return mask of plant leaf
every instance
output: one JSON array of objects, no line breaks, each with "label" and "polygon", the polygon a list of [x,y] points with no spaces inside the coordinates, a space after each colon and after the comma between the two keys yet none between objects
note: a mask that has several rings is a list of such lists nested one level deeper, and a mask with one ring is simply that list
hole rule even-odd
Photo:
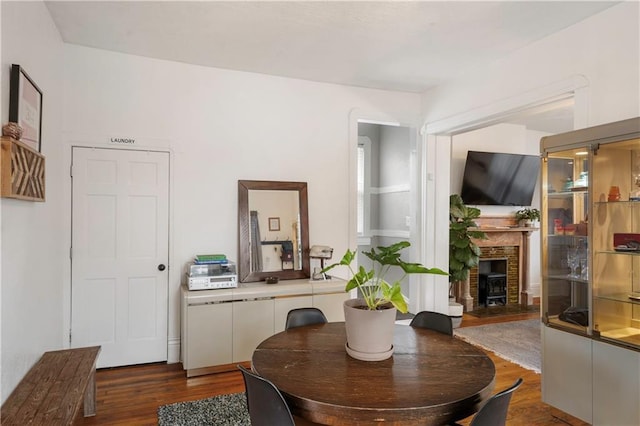
[{"label": "plant leaf", "polygon": [[391,287],[385,282],[382,286],[382,291],[383,299],[392,303],[395,308],[400,312],[405,313],[409,310],[405,299],[401,291],[401,286],[399,281],[396,281]]}]

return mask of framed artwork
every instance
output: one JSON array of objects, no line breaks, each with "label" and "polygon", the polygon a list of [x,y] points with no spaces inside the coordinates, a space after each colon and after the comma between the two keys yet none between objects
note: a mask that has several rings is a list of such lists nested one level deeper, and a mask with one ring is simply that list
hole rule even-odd
[{"label": "framed artwork", "polygon": [[37,151],[41,152],[41,141],[42,105],[43,97],[42,92],[20,65],[13,64],[11,69],[10,86],[9,122],[14,122],[21,126],[23,130],[21,141]]},{"label": "framed artwork", "polygon": [[269,227],[269,231],[280,231],[280,218],[278,217],[269,217],[268,220]]}]

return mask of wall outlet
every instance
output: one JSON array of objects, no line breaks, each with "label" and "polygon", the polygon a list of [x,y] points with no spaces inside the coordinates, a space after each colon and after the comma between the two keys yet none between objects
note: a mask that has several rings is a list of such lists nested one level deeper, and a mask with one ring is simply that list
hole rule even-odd
[{"label": "wall outlet", "polygon": [[408,227],[410,227],[411,223],[411,219],[410,216],[406,216],[405,219],[405,225]]}]

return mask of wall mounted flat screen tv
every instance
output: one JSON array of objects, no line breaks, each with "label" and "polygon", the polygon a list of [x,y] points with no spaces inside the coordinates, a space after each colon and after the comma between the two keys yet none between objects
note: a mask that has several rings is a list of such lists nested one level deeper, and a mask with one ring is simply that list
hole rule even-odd
[{"label": "wall mounted flat screen tv", "polygon": [[484,152],[474,151],[469,151],[467,155],[461,192],[461,196],[466,205],[474,205],[530,206],[540,170],[540,157],[533,155]]}]

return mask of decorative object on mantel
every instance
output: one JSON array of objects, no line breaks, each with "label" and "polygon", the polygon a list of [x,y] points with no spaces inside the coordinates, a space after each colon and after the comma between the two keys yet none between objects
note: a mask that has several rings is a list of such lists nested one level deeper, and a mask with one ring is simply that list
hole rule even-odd
[{"label": "decorative object on mantel", "polygon": [[[367,272],[362,265],[355,273],[350,264],[356,257],[356,252],[348,249],[339,263],[335,263],[322,269],[320,273],[324,273],[337,266],[347,266],[352,275],[346,286],[345,291],[358,290],[361,297],[344,301],[345,326],[347,339],[345,347],[348,354],[355,359],[366,361],[380,361],[391,357],[393,353],[393,333],[396,316],[396,310],[405,313],[409,310],[401,290],[401,282],[407,274],[413,273],[447,275],[447,273],[437,268],[428,268],[418,263],[412,263],[404,262],[400,257],[400,251],[410,246],[410,242],[402,241],[389,246],[373,248],[369,252],[363,251],[363,254],[373,261],[373,268]],[[401,268],[405,274],[398,280],[391,284],[384,280],[392,265]]]},{"label": "decorative object on mantel", "polygon": [[21,141],[37,152],[41,152],[42,118],[43,93],[20,65],[13,64],[11,69],[10,86],[9,121],[17,123],[23,130]]},{"label": "decorative object on mantel", "polygon": [[33,201],[45,201],[45,160],[44,156],[27,145],[11,137],[3,136],[1,139],[0,162],[0,193],[2,197]]},{"label": "decorative object on mantel", "polygon": [[518,222],[526,227],[535,226],[535,222],[538,222],[540,219],[540,211],[535,208],[524,208],[519,210],[515,213],[515,217]]},{"label": "decorative object on mantel", "polygon": [[22,136],[23,130],[20,125],[14,122],[9,122],[2,127],[2,134],[3,136],[7,136],[15,139],[19,141]]}]

